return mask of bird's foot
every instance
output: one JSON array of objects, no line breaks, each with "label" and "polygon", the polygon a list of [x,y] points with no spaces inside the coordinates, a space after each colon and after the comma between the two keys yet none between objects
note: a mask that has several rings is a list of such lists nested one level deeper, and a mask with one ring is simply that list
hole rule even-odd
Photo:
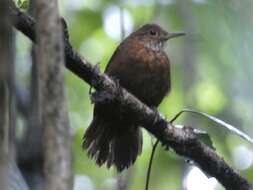
[{"label": "bird's foot", "polygon": [[[122,99],[123,95],[122,87],[121,87],[119,79],[118,79],[115,77],[111,77],[115,83],[116,84],[116,88],[114,89],[116,89],[114,95],[116,99],[117,97],[117,100],[118,100]],[[119,113],[120,120],[124,118],[127,112],[128,111],[124,110],[120,104],[116,104],[118,105]],[[115,101],[118,103],[120,101]]]},{"label": "bird's foot", "polygon": [[[116,85],[115,87],[115,91],[111,92],[106,90],[98,90],[94,92],[92,92],[92,85],[90,88],[89,92],[92,103],[104,103],[102,104],[108,103],[115,102],[116,98],[120,98],[121,94],[122,96],[122,91],[118,80],[114,78],[112,78],[114,81]],[[93,68],[95,69],[99,69],[98,64]],[[97,71],[93,71],[95,72]],[[96,80],[95,82],[97,82]]]},{"label": "bird's foot", "polygon": [[[96,63],[92,69],[92,75],[95,76],[99,76],[100,70],[100,66],[99,68],[100,64],[101,63],[97,63],[97,65]],[[98,77],[92,77],[91,82],[90,94],[92,91],[92,86],[97,86],[101,81],[102,80]]]},{"label": "bird's foot", "polygon": [[[92,96],[94,92],[92,92],[93,88],[94,84],[95,86],[95,81],[94,78],[91,82],[91,83],[89,90],[89,94],[91,99],[92,97],[90,96]],[[92,73],[97,73],[99,70],[99,63],[97,63],[92,69]]]},{"label": "bird's foot", "polygon": [[105,104],[111,102],[112,102],[112,101],[114,98],[111,93],[105,90],[97,90],[99,91],[92,92],[90,96],[91,102],[94,103],[98,103]]},{"label": "bird's foot", "polygon": [[123,95],[122,89],[120,83],[119,79],[115,77],[111,77],[115,83],[116,84],[116,88],[114,89],[116,89],[114,94],[116,98],[117,96],[118,100],[119,98],[120,100]]}]

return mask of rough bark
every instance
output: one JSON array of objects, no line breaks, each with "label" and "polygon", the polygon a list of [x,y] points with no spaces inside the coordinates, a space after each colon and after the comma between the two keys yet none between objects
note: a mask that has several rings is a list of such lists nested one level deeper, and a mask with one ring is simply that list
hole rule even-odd
[{"label": "rough bark", "polygon": [[0,31],[0,179],[1,189],[8,189],[14,182],[8,180],[8,176],[9,168],[7,167],[8,163],[8,160],[13,158],[13,152],[14,148],[13,139],[13,131],[15,123],[14,106],[14,95],[13,97],[14,92],[13,88],[14,84],[14,68],[13,55],[14,51],[13,46],[13,31],[12,31],[10,18],[8,12],[8,0],[0,0],[0,24],[1,22]]},{"label": "rough bark", "polygon": [[43,161],[44,155],[43,157],[42,140],[42,127],[39,122],[38,105],[38,101],[36,97],[39,97],[34,93],[38,86],[36,86],[34,90],[34,84],[38,84],[34,81],[36,81],[35,76],[31,77],[33,85],[31,85],[32,90],[30,92],[30,97],[24,88],[19,85],[16,89],[17,105],[17,109],[20,115],[22,116],[25,123],[25,132],[21,139],[17,143],[17,160],[18,166],[30,189],[37,190],[42,190],[44,181],[43,168]]},{"label": "rough bark", "polygon": [[[43,165],[44,165],[43,158],[44,158],[42,146],[42,127],[39,115],[39,108],[38,77],[38,64],[36,64],[35,51],[35,44],[33,44],[30,53],[32,65],[30,73],[30,84],[28,92],[19,84],[16,89],[17,99],[17,108],[19,112],[23,117],[25,124],[25,132],[21,139],[17,145],[18,146],[17,151],[18,151],[17,156],[18,167],[19,167],[29,187],[34,190],[40,190],[44,189],[43,184],[44,184]],[[36,1],[34,0],[29,1],[28,14],[35,16]]]},{"label": "rough bark", "polygon": [[9,185],[8,186],[8,190],[29,190],[29,189],[22,175],[19,170],[20,169],[16,166],[16,162],[13,160],[8,160],[6,163],[7,170],[8,170],[7,174],[8,176],[7,180]]},{"label": "rough bark", "polygon": [[[121,104],[121,108],[135,115],[135,120],[148,131],[156,137],[164,146],[172,148],[178,154],[194,161],[203,170],[209,175],[215,177],[227,190],[252,190],[253,188],[251,184],[242,176],[227,164],[223,158],[221,157],[212,149],[198,140],[197,136],[191,127],[185,127],[181,129],[174,127],[161,116],[141,102],[122,87],[120,94],[117,84],[111,79],[107,75],[103,74],[91,64],[79,56],[70,45],[67,38],[65,38],[65,51],[66,67],[75,74],[98,90],[98,92],[104,91],[104,93],[110,94],[110,98],[117,98]],[[35,36],[34,31],[35,20],[14,8],[11,10],[13,17],[15,27],[26,35],[33,41]]]},{"label": "rough bark", "polygon": [[63,71],[64,61],[64,48],[63,48],[61,24],[58,11],[57,0],[38,0],[36,9],[37,11],[36,15],[38,22],[36,30],[36,37],[38,44],[36,54],[37,61],[39,68],[39,83],[40,105],[41,121],[43,129],[44,162],[45,182],[45,190],[68,190],[72,189],[72,165],[71,138],[69,125],[65,95]]}]

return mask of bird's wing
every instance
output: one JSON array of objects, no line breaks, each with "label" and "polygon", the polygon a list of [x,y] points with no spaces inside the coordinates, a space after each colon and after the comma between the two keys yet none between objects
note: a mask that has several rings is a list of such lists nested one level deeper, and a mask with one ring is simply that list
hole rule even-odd
[{"label": "bird's wing", "polygon": [[[114,64],[120,60],[118,57],[120,56],[123,44],[122,42],[116,49],[113,54],[108,63],[105,69],[105,73],[108,73],[106,74],[110,73],[111,67],[113,67]],[[118,59],[118,61],[116,60]]]}]

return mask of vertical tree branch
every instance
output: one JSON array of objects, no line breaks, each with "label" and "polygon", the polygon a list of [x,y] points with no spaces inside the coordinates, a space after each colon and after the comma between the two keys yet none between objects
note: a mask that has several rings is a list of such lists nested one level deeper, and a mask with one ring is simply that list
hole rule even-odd
[{"label": "vertical tree branch", "polygon": [[11,148],[13,148],[13,140],[10,147],[10,135],[11,127],[14,127],[15,123],[15,120],[13,112],[14,108],[13,97],[14,71],[13,52],[14,54],[13,43],[13,32],[11,26],[10,18],[8,14],[8,0],[0,0],[0,21],[1,25],[0,30],[0,179],[1,189],[9,189],[11,183],[7,184],[8,175],[5,174],[8,173],[8,160],[12,159],[13,153]]},{"label": "vertical tree branch", "polygon": [[[191,88],[196,79],[196,75],[194,74],[190,75],[189,73],[196,73],[195,63],[196,61],[196,46],[193,42],[193,36],[196,32],[196,19],[192,9],[192,3],[188,1],[182,0],[178,0],[177,2],[179,14],[180,14],[182,21],[183,27],[186,31],[188,33],[186,38],[182,39],[184,40],[183,48],[184,47],[182,54],[183,56],[182,70],[183,72],[182,76],[184,80],[183,87],[184,91],[188,93],[190,88]],[[187,102],[185,103],[189,104],[192,100],[188,101],[186,97]]]},{"label": "vertical tree branch", "polygon": [[125,32],[124,17],[124,9],[122,4],[119,8],[119,12],[120,22],[120,27],[121,37],[121,41],[123,41],[125,36]]},{"label": "vertical tree branch", "polygon": [[[25,133],[22,139],[18,145],[18,165],[22,172],[30,188],[34,190],[40,190],[44,189],[43,184],[44,184],[43,165],[44,165],[43,161],[44,155],[43,157],[42,142],[42,127],[40,119],[39,106],[38,78],[38,64],[36,64],[35,51],[35,46],[33,43],[30,54],[32,63],[30,79],[29,93],[24,93],[24,89],[20,88],[16,88],[19,90],[19,98],[17,95],[17,103],[27,109],[19,110],[25,112],[24,116],[25,122]],[[36,1],[34,0],[29,1],[28,13],[33,16],[35,16],[36,10]],[[21,98],[23,94],[23,103]]]},{"label": "vertical tree branch", "polygon": [[43,130],[44,130],[43,137],[45,161],[44,167],[45,177],[45,190],[68,190],[72,189],[72,166],[71,162],[72,158],[71,149],[71,138],[68,118],[65,95],[63,74],[64,58],[63,50],[64,52],[61,24],[59,17],[57,0],[37,0],[37,6],[36,8],[38,25],[37,23],[36,34],[38,45],[36,54],[39,71],[39,83],[40,105]]}]

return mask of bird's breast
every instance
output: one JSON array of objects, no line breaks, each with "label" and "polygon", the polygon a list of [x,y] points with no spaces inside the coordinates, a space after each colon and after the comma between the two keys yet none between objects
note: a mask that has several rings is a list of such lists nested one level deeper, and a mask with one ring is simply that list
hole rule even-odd
[{"label": "bird's breast", "polygon": [[158,106],[164,97],[170,89],[170,69],[169,60],[165,52],[161,51],[153,51],[147,48],[136,48],[140,50],[131,52],[128,63],[128,72],[132,72],[128,74],[136,80],[132,81],[128,80],[126,86],[132,93],[149,105]]},{"label": "bird's breast", "polygon": [[170,89],[170,69],[169,60],[165,52],[161,51],[151,51],[153,50],[144,46],[140,43],[134,43],[127,41],[129,43],[123,43],[114,55],[106,71],[107,74],[114,77],[118,79],[121,85],[145,103],[151,106],[158,106],[164,97]]},{"label": "bird's breast", "polygon": [[[169,60],[166,54],[163,50],[158,51],[154,51],[153,49],[145,47],[141,46],[143,47],[136,48],[132,48],[134,49],[132,50],[136,52],[131,52],[130,55],[134,57],[131,58],[136,61],[133,61],[138,64],[144,69],[151,70],[149,71],[156,72],[167,72],[165,71],[169,69]],[[135,49],[139,49],[139,51],[135,51]]]}]

